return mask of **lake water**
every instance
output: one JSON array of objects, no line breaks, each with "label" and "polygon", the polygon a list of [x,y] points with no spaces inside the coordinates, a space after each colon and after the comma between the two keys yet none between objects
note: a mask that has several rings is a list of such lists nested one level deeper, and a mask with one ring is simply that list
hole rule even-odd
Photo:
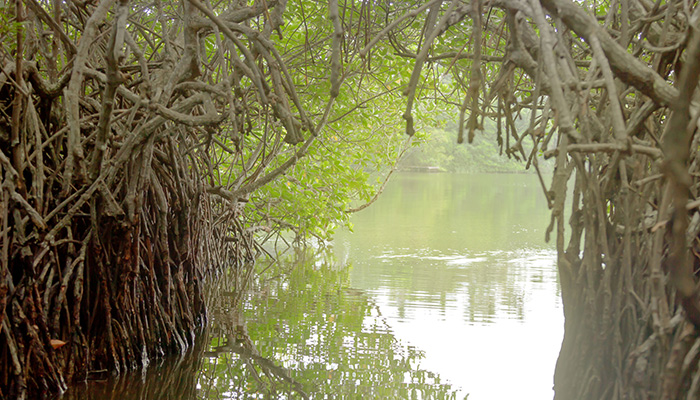
[{"label": "lake water", "polygon": [[554,366],[563,334],[563,315],[558,286],[553,245],[544,243],[544,233],[550,215],[536,177],[531,175],[396,174],[377,203],[353,216],[354,232],[340,232],[332,245],[323,249],[289,251],[255,280],[240,301],[224,290],[211,304],[208,338],[186,356],[156,365],[145,372],[71,389],[66,398],[163,399],[465,399],[551,399]]},{"label": "lake water", "polygon": [[544,243],[544,233],[549,220],[549,210],[535,175],[503,175],[405,174],[398,177],[376,204],[354,217],[355,233],[341,235],[339,243],[347,263],[351,265],[350,286],[365,292],[377,305],[394,335],[426,353],[421,365],[470,395],[468,399],[551,399],[554,367],[563,335],[563,315],[555,266],[556,254],[553,245]]}]

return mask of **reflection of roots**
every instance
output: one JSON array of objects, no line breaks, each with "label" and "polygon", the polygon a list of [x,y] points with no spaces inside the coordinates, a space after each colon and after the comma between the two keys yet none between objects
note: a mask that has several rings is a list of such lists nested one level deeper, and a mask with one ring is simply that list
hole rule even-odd
[{"label": "reflection of roots", "polygon": [[159,400],[180,399],[197,399],[197,377],[202,364],[202,353],[205,343],[198,339],[193,348],[186,355],[169,357],[160,365],[154,366],[144,370],[140,373],[130,373],[115,377],[109,377],[108,370],[100,373],[101,382],[84,385],[78,385],[74,388],[70,388],[60,399],[65,400],[86,400],[95,399],[106,400],[137,399]]},{"label": "reflection of roots", "polygon": [[[288,385],[295,391],[305,399],[310,399],[303,389],[303,385],[291,377],[290,371],[286,368],[276,365],[274,361],[260,355],[249,335],[245,325],[237,325],[235,329],[235,338],[228,338],[226,345],[215,347],[213,351],[207,352],[207,356],[217,356],[223,353],[233,353],[238,355],[243,363],[245,363],[246,368],[259,385],[265,387],[268,392],[276,392],[276,387],[278,383],[283,383]],[[265,382],[263,378],[255,367],[258,366],[270,383]]]}]

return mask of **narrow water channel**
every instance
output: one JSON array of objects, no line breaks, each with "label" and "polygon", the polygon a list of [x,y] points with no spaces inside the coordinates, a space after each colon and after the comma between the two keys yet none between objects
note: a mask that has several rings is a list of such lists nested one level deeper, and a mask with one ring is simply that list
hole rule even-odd
[{"label": "narrow water channel", "polygon": [[250,290],[237,303],[232,294],[224,291],[213,301],[207,339],[188,355],[156,365],[142,373],[99,381],[71,389],[63,398],[72,399],[380,399],[552,399],[552,375],[563,332],[563,316],[559,297],[553,245],[544,243],[544,233],[550,214],[535,175],[397,174],[375,205],[353,216],[354,232],[340,232],[334,243],[323,249],[290,251],[251,284]]}]

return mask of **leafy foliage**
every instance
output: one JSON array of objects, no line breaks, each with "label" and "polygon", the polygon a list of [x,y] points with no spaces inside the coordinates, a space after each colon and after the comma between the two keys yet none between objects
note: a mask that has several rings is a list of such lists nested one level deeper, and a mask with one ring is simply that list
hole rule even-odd
[{"label": "leafy foliage", "polygon": [[[337,226],[349,226],[349,209],[352,204],[370,202],[380,187],[382,180],[396,165],[408,148],[420,144],[405,137],[397,110],[406,102],[400,92],[408,83],[411,61],[394,54],[390,46],[378,45],[364,59],[357,54],[369,38],[365,29],[375,29],[377,22],[368,20],[377,16],[368,16],[365,2],[346,6],[343,58],[344,79],[325,126],[318,134],[317,143],[279,179],[268,184],[252,194],[245,208],[248,225],[268,232],[267,237],[272,236],[283,230],[293,230],[296,240],[304,240],[311,236],[322,239],[330,238]],[[323,117],[330,88],[328,64],[331,48],[332,27],[326,16],[326,6],[320,3],[294,2],[287,5],[285,24],[274,38],[289,69],[295,72],[294,79],[301,102],[312,117]],[[276,157],[264,170],[271,171],[279,167],[284,161],[283,157]],[[360,35],[350,34],[359,31]]]}]

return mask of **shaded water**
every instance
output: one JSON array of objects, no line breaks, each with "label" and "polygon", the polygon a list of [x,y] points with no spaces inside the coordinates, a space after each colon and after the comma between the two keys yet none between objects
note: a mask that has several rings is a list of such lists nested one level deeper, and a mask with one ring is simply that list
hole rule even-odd
[{"label": "shaded water", "polygon": [[523,175],[398,174],[375,205],[353,216],[354,233],[341,232],[332,247],[317,253],[296,251],[285,255],[255,281],[237,309],[227,292],[213,300],[208,339],[189,355],[149,369],[144,373],[96,383],[70,391],[66,398],[158,399],[163,398],[206,399],[310,398],[321,399],[464,399],[538,399],[552,398],[552,375],[563,332],[563,319],[556,278],[554,249],[543,241],[549,213],[535,176]]}]

